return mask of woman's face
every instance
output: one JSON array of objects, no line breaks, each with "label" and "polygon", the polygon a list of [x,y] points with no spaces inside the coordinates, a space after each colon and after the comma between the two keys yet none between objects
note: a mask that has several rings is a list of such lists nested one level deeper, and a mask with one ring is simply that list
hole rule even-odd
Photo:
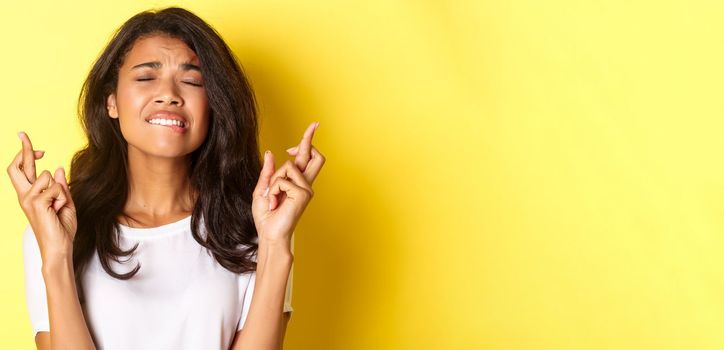
[{"label": "woman's face", "polygon": [[107,106],[110,117],[119,119],[120,129],[128,144],[130,154],[136,150],[148,155],[160,157],[183,157],[197,149],[204,141],[208,132],[209,116],[208,100],[198,57],[182,40],[162,35],[156,35],[138,39],[127,54],[119,71],[116,91],[107,98]]}]

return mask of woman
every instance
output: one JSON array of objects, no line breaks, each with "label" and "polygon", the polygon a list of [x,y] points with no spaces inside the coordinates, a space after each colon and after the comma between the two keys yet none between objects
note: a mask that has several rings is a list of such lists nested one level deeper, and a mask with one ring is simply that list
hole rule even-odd
[{"label": "woman", "polygon": [[296,158],[275,169],[273,154],[267,150],[261,162],[257,142],[258,126],[253,92],[228,46],[209,25],[193,14],[177,7],[154,12],[142,12],[128,20],[118,31],[93,66],[80,94],[79,113],[89,144],[72,159],[69,184],[62,168],[36,176],[35,160],[43,157],[43,151],[35,151],[27,134],[19,133],[23,146],[7,170],[29,223],[24,238],[27,300],[35,330],[37,348],[108,349],[280,349],[286,324],[282,316],[286,286],[292,263],[291,234],[313,194],[311,186],[326,159],[310,144],[318,122],[308,126],[299,145],[286,151]]}]

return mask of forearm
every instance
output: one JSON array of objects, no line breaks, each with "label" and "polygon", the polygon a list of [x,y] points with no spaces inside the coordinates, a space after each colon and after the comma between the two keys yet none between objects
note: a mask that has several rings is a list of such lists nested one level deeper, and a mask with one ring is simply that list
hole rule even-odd
[{"label": "forearm", "polygon": [[257,262],[256,279],[251,306],[244,327],[241,332],[239,340],[234,349],[262,349],[275,350],[281,348],[283,306],[287,282],[293,260],[289,243],[271,243],[261,239],[257,256]]},{"label": "forearm", "polygon": [[72,260],[70,258],[43,265],[43,275],[46,286],[50,327],[50,337],[51,349],[95,349],[92,339],[84,318],[78,297],[73,269]]}]

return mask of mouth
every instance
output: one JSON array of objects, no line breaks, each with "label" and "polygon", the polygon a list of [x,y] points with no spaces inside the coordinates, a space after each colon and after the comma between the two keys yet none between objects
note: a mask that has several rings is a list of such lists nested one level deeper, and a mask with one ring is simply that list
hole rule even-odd
[{"label": "mouth", "polygon": [[156,126],[169,128],[176,132],[183,133],[188,129],[189,124],[184,117],[174,113],[166,112],[158,112],[150,115],[145,119],[147,123]]}]

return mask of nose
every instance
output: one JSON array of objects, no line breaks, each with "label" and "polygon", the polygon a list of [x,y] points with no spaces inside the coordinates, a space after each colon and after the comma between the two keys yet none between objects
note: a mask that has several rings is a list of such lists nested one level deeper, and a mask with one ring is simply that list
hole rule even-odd
[{"label": "nose", "polygon": [[171,79],[166,79],[166,82],[161,83],[156,97],[153,101],[157,104],[175,105],[179,107],[183,106],[183,99],[178,92],[176,88],[176,83]]}]

